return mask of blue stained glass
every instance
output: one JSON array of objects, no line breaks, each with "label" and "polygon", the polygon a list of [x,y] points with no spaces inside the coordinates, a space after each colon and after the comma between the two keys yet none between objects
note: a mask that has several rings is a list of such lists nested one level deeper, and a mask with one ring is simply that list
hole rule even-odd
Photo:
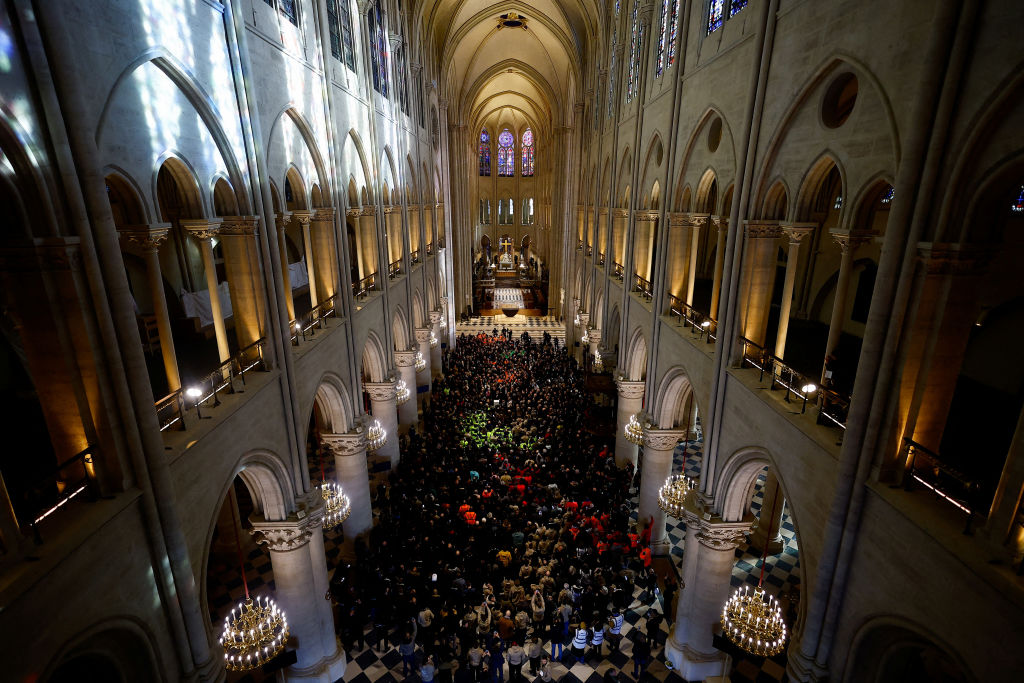
[{"label": "blue stained glass", "polygon": [[709,34],[722,26],[724,19],[724,0],[711,0],[709,8],[708,31]]},{"label": "blue stained glass", "polygon": [[677,27],[680,4],[680,0],[673,0],[672,12],[669,27],[669,36],[668,63],[670,67],[675,62],[677,49]]},{"label": "blue stained glass", "polygon": [[491,176],[491,170],[490,138],[488,133],[485,129],[481,131],[479,147],[479,172],[480,176]]},{"label": "blue stained glass", "polygon": [[531,129],[527,128],[523,135],[522,144],[523,142],[522,153],[522,166],[521,175],[525,177],[533,176],[534,172],[535,158],[534,138]]},{"label": "blue stained glass", "polygon": [[514,143],[514,136],[505,128],[498,137],[498,175],[501,177],[510,177],[514,175],[515,166]]},{"label": "blue stained glass", "polygon": [[735,15],[747,6],[749,0],[732,0],[730,8],[730,17]]},{"label": "blue stained glass", "polygon": [[657,53],[657,60],[655,76],[656,78],[661,76],[665,66],[665,50],[668,25],[669,11],[669,0],[662,0],[662,6],[660,18],[660,29]]},{"label": "blue stained glass", "polygon": [[894,189],[891,185],[881,198],[881,203],[886,205],[890,204],[894,196]]},{"label": "blue stained glass", "polygon": [[1015,213],[1024,213],[1024,185],[1022,185],[1019,193],[1015,203],[1011,207],[1011,211]]},{"label": "blue stained glass", "polygon": [[626,101],[629,102],[637,95],[636,88],[638,78],[638,65],[640,52],[641,34],[638,19],[639,0],[635,0],[633,7],[632,18],[630,59],[627,77],[627,84]]}]

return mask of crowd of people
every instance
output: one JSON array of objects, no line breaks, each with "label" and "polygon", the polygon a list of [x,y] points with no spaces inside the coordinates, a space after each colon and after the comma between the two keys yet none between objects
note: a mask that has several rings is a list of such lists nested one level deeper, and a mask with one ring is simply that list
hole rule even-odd
[{"label": "crowd of people", "polygon": [[[401,463],[373,493],[377,522],[366,540],[356,545],[356,562],[336,569],[331,590],[338,609],[343,641],[350,652],[372,647],[383,653],[395,646],[402,657],[402,676],[416,675],[423,681],[522,681],[527,676],[546,683],[556,676],[552,662],[596,664],[624,645],[624,624],[630,612],[643,616],[627,634],[633,677],[639,679],[661,639],[663,614],[646,537],[630,525],[630,491],[633,470],[615,466],[610,439],[587,418],[592,401],[575,360],[546,333],[542,341],[497,330],[493,334],[463,335],[443,357],[444,376],[436,380],[420,431],[412,431],[404,445]],[[634,601],[637,586],[642,600]]]}]

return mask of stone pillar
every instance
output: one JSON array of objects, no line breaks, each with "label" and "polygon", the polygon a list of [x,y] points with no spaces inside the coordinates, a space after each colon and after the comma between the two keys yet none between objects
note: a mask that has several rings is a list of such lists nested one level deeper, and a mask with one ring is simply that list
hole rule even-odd
[{"label": "stone pillar", "polygon": [[672,662],[678,673],[684,680],[704,680],[711,676],[721,675],[726,657],[712,645],[714,632],[719,630],[723,606],[731,592],[731,574],[735,561],[735,551],[751,524],[744,522],[723,522],[720,518],[704,519],[702,515],[687,514],[687,543],[684,553],[683,587],[678,600],[675,623],[665,647],[665,658]]},{"label": "stone pillar", "polygon": [[334,458],[336,480],[348,497],[351,505],[351,515],[343,522],[344,538],[343,552],[348,560],[354,556],[353,540],[373,527],[373,515],[367,462],[366,437],[361,428],[346,434],[321,434],[321,441]]},{"label": "stone pillar", "polygon": [[618,396],[615,455],[616,465],[622,467],[629,463],[636,465],[637,457],[637,447],[626,439],[624,429],[631,416],[640,412],[642,408],[645,385],[644,381],[631,381],[619,377],[616,382]]},{"label": "stone pillar", "polygon": [[401,224],[401,206],[384,206],[385,220],[385,226],[387,234],[388,259],[389,263],[389,275],[390,273],[390,263],[401,260],[403,256],[403,238]]},{"label": "stone pillar", "polygon": [[211,309],[220,362],[224,363],[230,359],[230,353],[219,295],[217,275],[213,258],[212,243],[213,237],[218,235],[222,219],[183,219],[178,221],[200,245],[201,252]]},{"label": "stone pillar", "polygon": [[673,455],[677,442],[686,437],[687,429],[669,429],[645,428],[643,432],[644,438],[638,510],[638,524],[645,526],[650,522],[652,528],[651,537],[651,552],[656,555],[667,555],[670,550],[666,532],[666,513],[658,506],[658,492],[672,472]]},{"label": "stone pillar", "polygon": [[[838,344],[842,331],[846,313],[846,305],[849,289],[850,277],[852,273],[853,257],[857,247],[870,240],[867,236],[832,231],[830,234],[841,250],[841,259],[825,353],[826,358],[832,354]],[[824,385],[824,368],[822,374],[822,382]]]},{"label": "stone pillar", "polygon": [[717,320],[719,316],[718,310],[722,283],[724,259],[724,254],[728,229],[728,218],[719,216],[713,218],[712,222],[717,232],[714,270],[713,277],[713,284],[710,315]]},{"label": "stone pillar", "polygon": [[763,347],[765,341],[777,260],[776,241],[782,234],[777,222],[745,222],[745,244],[740,291],[742,298],[741,302],[742,336]]},{"label": "stone pillar", "polygon": [[257,242],[259,216],[231,216],[224,218],[220,231],[220,237],[223,248],[225,268],[231,299],[235,333],[240,349],[245,349],[262,337],[265,317],[265,307],[259,261],[259,249]]},{"label": "stone pillar", "polygon": [[582,340],[584,334],[588,332],[589,320],[589,313],[581,312],[577,315],[580,321],[579,328],[575,335],[580,342],[580,347],[573,346],[573,355],[579,363],[583,363],[583,356],[585,352]]},{"label": "stone pillar", "polygon": [[288,681],[311,681],[334,680],[343,674],[346,666],[345,651],[338,645],[330,602],[325,599],[328,583],[326,560],[324,556],[322,525],[323,513],[322,502],[311,499],[320,493],[314,490],[309,501],[321,505],[311,510],[301,519],[292,517],[284,521],[254,520],[252,533],[258,543],[269,550],[275,582],[274,598],[287,617],[292,642],[296,644],[297,662],[287,669]]},{"label": "stone pillar", "polygon": [[598,349],[599,342],[601,341],[601,331],[598,329],[593,329],[589,331],[589,353],[591,358],[593,358]]},{"label": "stone pillar", "polygon": [[362,255],[361,262],[363,270],[362,277],[365,278],[376,273],[379,284],[380,278],[380,271],[377,252],[375,208],[371,206],[365,206],[360,213],[358,234],[361,239],[360,251]]},{"label": "stone pillar", "polygon": [[[423,369],[415,373],[416,377],[417,401],[422,396],[425,400],[429,395],[431,384],[431,368],[432,364],[430,342],[430,336],[431,332],[429,328],[416,328],[414,332],[420,354],[426,364]],[[418,391],[419,387],[427,387],[422,393]]]},{"label": "stone pillar", "polygon": [[285,294],[285,299],[289,321],[295,320],[295,313],[292,287],[290,279],[290,275],[287,246],[286,227],[290,220],[290,213],[278,213],[275,222],[277,232],[278,246],[282,268],[282,284]]},{"label": "stone pillar", "polygon": [[311,239],[312,251],[315,262],[315,281],[317,292],[317,301],[323,303],[334,297],[338,290],[338,255],[334,227],[336,212],[334,208],[317,208],[311,219],[309,232]]},{"label": "stone pillar", "polygon": [[[415,351],[395,351],[394,358],[399,374],[399,379],[405,382],[410,392],[416,394]],[[410,428],[415,428],[417,421],[417,404],[414,394],[410,400],[398,406],[399,428],[403,434]]]},{"label": "stone pillar", "polygon": [[[421,251],[421,243],[419,223],[419,215],[420,207],[417,205],[409,205],[407,208],[408,212],[408,216],[410,239],[410,249],[414,252]],[[425,254],[420,253],[420,261],[425,260]]]},{"label": "stone pillar", "polygon": [[[625,235],[628,225],[628,209],[611,209],[612,215],[612,246],[611,250],[614,255],[613,262],[621,265],[625,270]],[[605,215],[609,209],[603,209]]]},{"label": "stone pillar", "polygon": [[690,224],[690,215],[686,213],[669,213],[669,227],[666,289],[668,294],[684,302],[687,290],[687,271],[689,260],[687,253],[689,242],[687,238],[687,229]]},{"label": "stone pillar", "polygon": [[[633,268],[634,274],[650,282],[651,278],[652,261],[654,240],[657,229],[658,211],[636,211],[635,218],[634,261]],[[629,287],[632,289],[632,282]]]},{"label": "stone pillar", "polygon": [[424,204],[424,214],[426,238],[428,243],[434,246],[436,254],[437,242],[435,236],[433,214],[433,209],[431,204]]},{"label": "stone pillar", "polygon": [[800,243],[806,237],[812,235],[816,228],[816,224],[796,224],[782,226],[783,231],[788,239],[788,249],[784,285],[782,295],[779,323],[774,353],[779,358],[784,359],[796,275],[799,263],[800,249]]},{"label": "stone pillar", "polygon": [[690,233],[689,260],[687,268],[687,280],[685,301],[687,305],[692,306],[695,284],[695,279],[697,268],[697,259],[701,227],[706,226],[709,222],[709,216],[703,215],[694,215],[690,222]]},{"label": "stone pillar", "polygon": [[429,312],[430,330],[437,342],[434,346],[430,348],[430,365],[431,375],[434,379],[442,374],[442,356],[441,341],[440,322],[443,312],[439,310]]},{"label": "stone pillar", "polygon": [[361,209],[357,208],[351,208],[346,211],[346,237],[351,222],[351,228],[354,238],[354,250],[350,257],[351,264],[355,264],[358,280],[362,280],[367,274],[365,270],[363,258],[362,239],[360,224]]},{"label": "stone pillar", "polygon": [[147,279],[157,325],[162,357],[168,384],[169,393],[175,392],[181,385],[170,321],[164,289],[159,258],[159,248],[169,235],[170,223],[120,227],[119,232],[128,243],[136,245],[142,253],[146,264]]},{"label": "stone pillar", "polygon": [[371,413],[374,419],[378,420],[386,432],[387,436],[387,441],[385,445],[376,451],[376,455],[387,457],[393,470],[398,465],[400,458],[398,443],[398,413],[395,398],[395,379],[379,383],[364,382],[364,387],[369,394],[371,402]]},{"label": "stone pillar", "polygon": [[[769,466],[764,487],[764,493],[758,521],[749,539],[750,547],[762,552],[767,542],[769,555],[777,555],[783,550],[784,540],[781,531],[781,526],[785,503],[776,473],[773,468]],[[776,512],[772,516],[773,507]]]},{"label": "stone pillar", "polygon": [[302,236],[304,253],[309,283],[308,289],[310,298],[311,308],[316,308],[319,302],[317,295],[316,278],[317,278],[313,247],[311,239],[311,233],[310,226],[312,215],[310,211],[304,210],[296,210],[292,212],[292,220],[296,222],[300,225]]}]

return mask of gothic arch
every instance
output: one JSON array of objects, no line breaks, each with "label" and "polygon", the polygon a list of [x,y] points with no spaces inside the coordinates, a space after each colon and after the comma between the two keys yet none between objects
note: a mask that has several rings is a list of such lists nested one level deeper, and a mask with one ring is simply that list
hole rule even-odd
[{"label": "gothic arch", "polygon": [[413,325],[414,329],[421,329],[424,327],[425,313],[423,307],[423,298],[419,288],[414,290],[412,300],[411,307],[413,319]]},{"label": "gothic arch", "polygon": [[[355,128],[349,130],[345,137],[342,149],[342,169],[356,185],[357,189],[365,193],[369,192],[368,201],[363,201],[364,204],[371,204],[373,196],[372,191],[372,184],[368,181],[372,176],[366,158],[363,144]],[[349,208],[353,208],[361,203],[358,198],[354,201],[350,198],[351,204]]]},{"label": "gothic arch", "polygon": [[[682,155],[678,173],[678,187],[684,187],[692,182],[692,177],[688,181],[687,176],[691,173],[691,169],[708,168],[713,164],[719,170],[715,177],[734,178],[737,172],[735,145],[731,127],[719,108],[713,105],[705,111],[692,131]],[[705,131],[716,118],[721,121],[721,136],[719,145],[714,152],[700,148],[701,133]],[[689,211],[679,207],[678,211]]]},{"label": "gothic arch", "polygon": [[[206,206],[195,169],[186,159],[175,152],[168,152],[158,158],[152,174],[152,196],[156,199],[155,204],[159,216],[159,178],[161,170],[166,169],[176,184],[180,193],[183,206],[187,211],[189,218],[203,218],[207,213]],[[166,220],[162,215],[160,220]]]},{"label": "gothic arch", "polygon": [[364,344],[361,358],[363,379],[372,382],[382,382],[386,380],[386,373],[389,366],[382,342],[375,332],[371,330],[368,334]]},{"label": "gothic arch", "polygon": [[[284,144],[284,120],[286,116],[294,125],[298,131],[306,151],[310,157],[316,177],[316,181],[326,196],[331,196],[329,176],[312,128],[293,103],[288,103],[276,116],[268,136],[271,147],[274,143],[276,133],[280,131],[282,144]],[[284,161],[293,165],[295,159],[288,159],[286,154]]]},{"label": "gothic arch", "polygon": [[395,351],[404,351],[409,349],[410,343],[408,329],[409,331],[408,319],[404,311],[401,306],[396,306],[392,315],[392,322],[391,326]]},{"label": "gothic arch", "polygon": [[320,379],[313,399],[313,403],[325,421],[324,427],[331,433],[344,433],[350,430],[353,424],[351,409],[351,400],[343,381],[337,374],[330,372],[325,372]]},{"label": "gothic arch", "polygon": [[646,340],[641,327],[637,326],[634,330],[629,339],[627,346],[627,352],[623,364],[628,379],[634,381],[646,380],[648,348]]},{"label": "gothic arch", "polygon": [[[680,426],[687,427],[690,418],[687,413],[687,403],[691,396],[696,403],[696,395],[689,375],[680,364],[669,369],[662,379],[651,411],[655,424],[664,429],[670,429]],[[702,413],[698,404],[698,413]]]},{"label": "gothic arch", "polygon": [[162,664],[159,650],[155,645],[155,638],[145,623],[131,615],[119,615],[101,620],[74,636],[58,650],[39,679],[47,683],[59,683],[81,680],[89,673],[81,669],[81,662],[90,658],[99,658],[109,661],[125,681],[161,681],[168,680],[164,674],[167,668]]},{"label": "gothic arch", "polygon": [[932,666],[945,666],[946,671],[921,672],[933,680],[943,683],[963,682],[972,683],[976,680],[957,650],[924,625],[897,615],[877,615],[869,618],[858,628],[852,639],[848,658],[842,680],[846,683],[853,683],[861,681],[884,681],[885,668],[890,665],[895,655],[904,649],[932,650],[940,656],[932,660]]},{"label": "gothic arch", "polygon": [[[847,193],[847,175],[844,168],[838,161],[838,156],[830,150],[825,150],[814,162],[809,168],[801,180],[800,187],[794,207],[789,212],[797,220],[808,220],[813,210],[813,204],[832,169],[836,169],[840,177],[841,195],[845,197]],[[848,215],[844,205],[841,211],[843,216]]]}]

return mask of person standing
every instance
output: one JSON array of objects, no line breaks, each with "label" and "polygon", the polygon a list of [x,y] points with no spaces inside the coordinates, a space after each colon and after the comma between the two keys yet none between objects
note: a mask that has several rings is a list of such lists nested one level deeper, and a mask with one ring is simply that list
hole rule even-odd
[{"label": "person standing", "polygon": [[608,638],[611,652],[615,652],[619,650],[621,638],[621,630],[624,620],[624,618],[618,607],[615,607],[609,620],[609,631]]},{"label": "person standing", "polygon": [[585,650],[588,640],[588,630],[585,622],[581,619],[575,629],[571,646],[571,652],[576,661],[584,662]]},{"label": "person standing", "polygon": [[432,656],[428,656],[419,669],[419,675],[422,683],[432,683],[434,679],[434,675],[436,670],[434,665]]},{"label": "person standing", "polygon": [[402,657],[403,667],[403,677],[408,677],[415,669],[415,651],[416,645],[417,625],[415,617],[410,619],[411,627],[408,626],[403,636],[403,640],[399,646],[399,653]]},{"label": "person standing", "polygon": [[485,651],[480,646],[479,642],[474,642],[473,647],[467,652],[467,661],[472,678],[473,683],[480,683],[482,676],[482,672],[485,655]]},{"label": "person standing", "polygon": [[509,683],[521,683],[522,679],[521,670],[527,658],[524,649],[514,640],[512,646],[507,649],[506,654],[509,670]]},{"label": "person standing", "polygon": [[646,637],[642,635],[638,635],[637,639],[634,643],[633,648],[634,669],[633,676],[639,681],[641,676],[646,670],[649,660],[651,652],[651,648],[647,641]]},{"label": "person standing", "polygon": [[540,662],[543,651],[540,637],[534,634],[527,643],[526,650],[530,665],[530,672],[532,676],[537,676],[539,671]]},{"label": "person standing", "polygon": [[502,683],[504,679],[504,659],[501,640],[495,631],[488,653],[489,663],[489,672],[492,683]]}]

